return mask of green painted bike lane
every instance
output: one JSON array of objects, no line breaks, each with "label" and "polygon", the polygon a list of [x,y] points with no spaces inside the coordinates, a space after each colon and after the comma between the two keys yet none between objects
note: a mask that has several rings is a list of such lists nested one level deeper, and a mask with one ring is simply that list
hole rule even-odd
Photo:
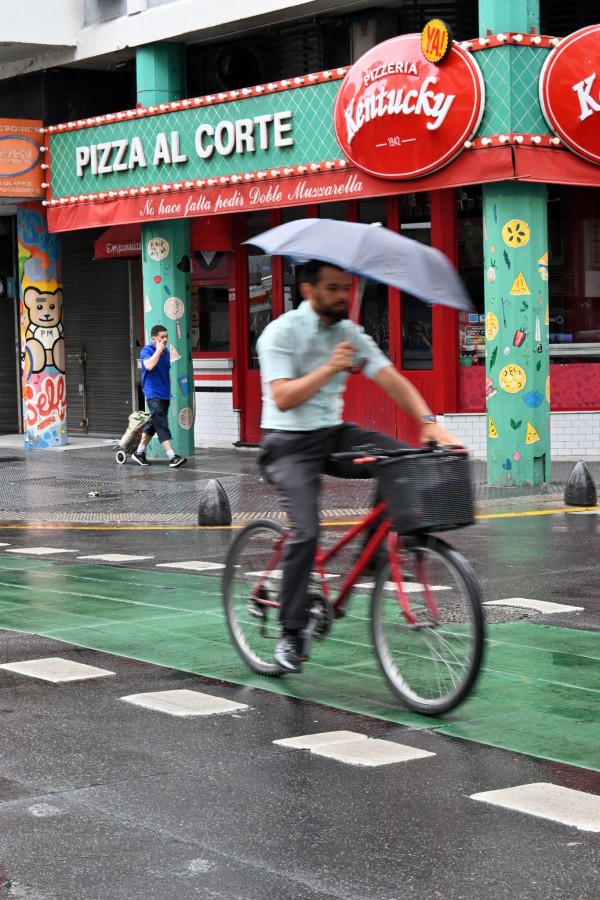
[{"label": "green painted bike lane", "polygon": [[352,712],[550,760],[600,771],[599,681],[600,633],[520,622],[489,626],[484,668],[473,692],[461,706],[439,720],[421,716],[400,708],[380,674],[369,638],[368,596],[354,596],[347,618],[338,621],[326,642],[313,644],[313,655],[302,677],[270,678],[252,674],[236,654],[230,642],[221,603],[220,577],[94,566],[65,565],[42,561],[3,558],[0,562],[0,629],[37,634],[72,644],[277,693]]}]

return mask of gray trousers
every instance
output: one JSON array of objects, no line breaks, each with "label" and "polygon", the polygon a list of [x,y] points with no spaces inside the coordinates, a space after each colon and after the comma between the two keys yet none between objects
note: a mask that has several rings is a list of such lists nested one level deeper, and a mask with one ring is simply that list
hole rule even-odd
[{"label": "gray trousers", "polygon": [[282,566],[282,577],[280,621],[284,628],[303,629],[307,623],[307,588],[319,536],[319,503],[322,475],[326,474],[344,478],[372,478],[367,466],[357,466],[351,461],[333,463],[329,459],[330,454],[347,451],[366,445],[384,450],[401,448],[407,445],[382,433],[366,430],[348,422],[338,426],[305,432],[267,431],[263,434],[259,464],[266,479],[276,488],[291,524],[292,534],[286,545]]}]

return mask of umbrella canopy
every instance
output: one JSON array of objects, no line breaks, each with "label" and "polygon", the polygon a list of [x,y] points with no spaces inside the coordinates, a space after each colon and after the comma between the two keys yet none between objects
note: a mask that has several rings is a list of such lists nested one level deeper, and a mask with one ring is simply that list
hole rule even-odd
[{"label": "umbrella canopy", "polygon": [[265,253],[291,256],[297,263],[316,258],[363,277],[384,283],[410,293],[428,303],[436,303],[458,309],[471,309],[473,304],[457,272],[444,254],[433,248],[395,233],[381,226],[324,219],[307,218],[286,223],[254,237],[245,243],[260,247]]}]

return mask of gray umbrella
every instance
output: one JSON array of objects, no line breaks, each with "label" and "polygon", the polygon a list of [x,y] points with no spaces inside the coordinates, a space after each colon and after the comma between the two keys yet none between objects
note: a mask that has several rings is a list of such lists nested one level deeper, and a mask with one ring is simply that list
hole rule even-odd
[{"label": "gray umbrella", "polygon": [[467,310],[472,309],[473,304],[458,274],[446,256],[440,251],[379,226],[325,219],[306,218],[283,224],[254,237],[245,243],[257,246],[267,253],[291,256],[297,263],[313,259],[323,260],[360,276],[387,284],[409,293],[428,303],[436,303],[454,308]]}]

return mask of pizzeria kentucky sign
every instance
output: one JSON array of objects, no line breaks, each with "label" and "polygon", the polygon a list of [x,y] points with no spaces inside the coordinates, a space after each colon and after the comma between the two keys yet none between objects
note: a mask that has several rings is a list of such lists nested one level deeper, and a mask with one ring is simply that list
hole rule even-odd
[{"label": "pizzeria kentucky sign", "polygon": [[485,93],[482,74],[471,55],[455,43],[441,64],[435,64],[424,58],[421,35],[409,34],[391,39],[371,49],[350,69],[337,95],[334,114],[335,133],[343,151],[356,166],[374,176],[392,179],[409,179],[429,174],[449,163],[464,147],[465,142],[475,133],[483,116]]},{"label": "pizzeria kentucky sign", "polygon": [[542,70],[540,80],[540,101],[545,118],[552,129],[572,151],[595,163],[600,163],[600,24],[581,29],[563,40],[549,55]]}]

